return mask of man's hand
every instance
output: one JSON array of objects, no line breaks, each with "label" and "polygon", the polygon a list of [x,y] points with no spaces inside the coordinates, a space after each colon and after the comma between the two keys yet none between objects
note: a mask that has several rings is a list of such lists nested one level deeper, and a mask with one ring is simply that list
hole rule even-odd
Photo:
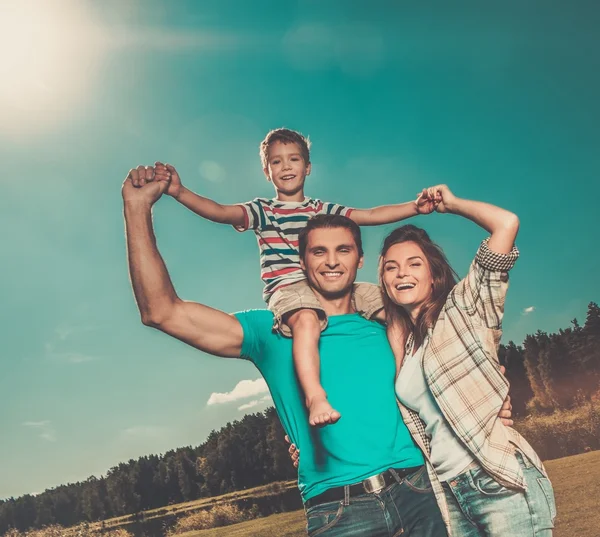
[{"label": "man's hand", "polygon": [[154,167],[141,165],[136,168],[130,170],[122,186],[122,194],[124,202],[135,202],[146,203],[151,206],[157,201],[168,188],[170,180],[169,176],[162,171],[155,171]]},{"label": "man's hand", "polygon": [[157,161],[155,164],[155,169],[157,174],[158,180],[166,180],[167,177],[169,181],[168,189],[164,192],[168,195],[176,199],[178,198],[184,188],[182,184],[181,179],[176,169],[171,165],[162,163]]},{"label": "man's hand", "polygon": [[291,446],[288,448],[288,452],[292,461],[293,467],[297,468],[299,464],[299,458],[300,452],[296,447],[294,444],[292,444],[290,439],[288,435],[285,435],[284,440]]}]

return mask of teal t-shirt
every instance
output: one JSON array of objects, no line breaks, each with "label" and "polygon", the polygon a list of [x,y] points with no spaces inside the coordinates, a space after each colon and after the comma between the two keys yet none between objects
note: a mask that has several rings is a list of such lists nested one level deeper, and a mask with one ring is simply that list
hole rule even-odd
[{"label": "teal t-shirt", "polygon": [[273,315],[269,310],[254,310],[235,314],[244,331],[241,357],[252,361],[261,372],[268,385],[284,429],[301,451],[298,485],[304,501],[330,488],[354,483],[390,468],[401,468],[421,465],[424,461],[421,453],[414,443],[398,409],[395,392],[395,360],[387,340],[385,328],[376,322],[366,320],[358,314],[330,316],[327,329],[322,333],[320,341],[321,381],[331,405],[343,415],[336,424],[321,428],[313,428],[309,424],[303,396],[295,374],[292,355],[292,340],[272,331]]}]

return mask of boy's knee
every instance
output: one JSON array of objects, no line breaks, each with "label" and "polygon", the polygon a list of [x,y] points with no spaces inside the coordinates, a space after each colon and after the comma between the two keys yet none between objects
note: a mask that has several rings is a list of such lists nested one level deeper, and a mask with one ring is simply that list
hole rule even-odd
[{"label": "boy's knee", "polygon": [[320,320],[316,310],[305,308],[296,311],[290,314],[285,321],[292,331],[301,330],[312,329],[320,331]]}]

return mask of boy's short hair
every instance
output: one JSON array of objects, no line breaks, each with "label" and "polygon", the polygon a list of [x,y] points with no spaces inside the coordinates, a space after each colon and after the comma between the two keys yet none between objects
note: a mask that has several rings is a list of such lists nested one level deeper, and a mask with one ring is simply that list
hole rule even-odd
[{"label": "boy's short hair", "polygon": [[364,256],[360,227],[352,220],[345,216],[334,214],[322,214],[314,217],[309,220],[304,228],[301,229],[298,236],[298,246],[300,259],[304,259],[308,240],[308,236],[311,231],[315,229],[326,229],[343,228],[350,231],[354,239],[360,257]]},{"label": "boy's short hair", "polygon": [[306,164],[310,164],[310,140],[299,132],[284,128],[279,128],[270,131],[260,145],[259,151],[263,168],[267,168],[268,164],[268,153],[270,145],[277,141],[281,142],[285,144],[292,143],[296,143],[299,147],[303,158]]}]

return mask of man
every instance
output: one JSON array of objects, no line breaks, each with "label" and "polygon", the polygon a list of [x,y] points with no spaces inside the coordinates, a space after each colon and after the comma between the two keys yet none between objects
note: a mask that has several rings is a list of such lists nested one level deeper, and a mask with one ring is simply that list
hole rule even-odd
[{"label": "man", "polygon": [[266,380],[284,428],[302,454],[298,482],[306,506],[309,535],[348,536],[446,536],[446,529],[432,490],[421,453],[412,440],[397,408],[394,390],[395,361],[387,340],[384,327],[357,314],[352,305],[352,289],[357,269],[362,266],[363,254],[359,227],[347,218],[336,216],[318,217],[310,221],[300,238],[300,257],[309,282],[330,319],[321,339],[321,379],[329,397],[344,416],[335,426],[313,430],[308,423],[302,395],[294,372],[291,341],[272,331],[273,314],[264,309],[230,315],[201,304],[183,301],[177,296],[164,263],[157,249],[152,226],[151,208],[167,189],[170,178],[149,167],[139,167],[130,172],[122,188],[130,276],[143,323],[156,328],[203,351],[217,356],[248,359],[256,365]]}]

